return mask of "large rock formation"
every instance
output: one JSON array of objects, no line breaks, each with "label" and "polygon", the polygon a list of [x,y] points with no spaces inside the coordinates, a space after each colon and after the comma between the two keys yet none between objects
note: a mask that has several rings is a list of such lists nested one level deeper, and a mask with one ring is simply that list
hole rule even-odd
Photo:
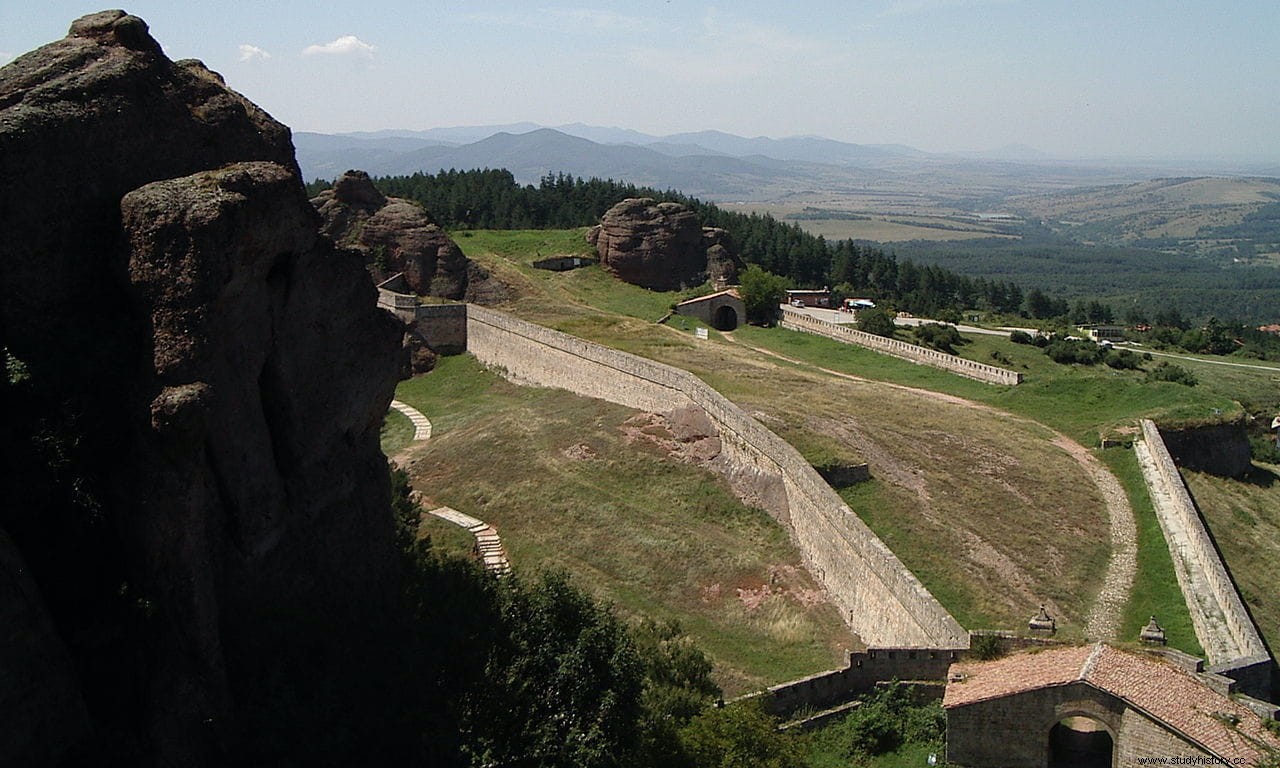
[{"label": "large rock formation", "polygon": [[467,296],[469,270],[474,268],[458,247],[420,205],[404,199],[386,197],[375,187],[365,171],[350,170],[336,180],[332,188],[321,192],[312,202],[324,221],[323,232],[340,245],[356,249],[364,255],[367,266],[378,283],[396,273],[403,273],[409,288],[413,293],[460,300]]},{"label": "large rock formation", "polygon": [[736,282],[741,263],[733,250],[728,233],[721,229],[701,227],[697,215],[682,204],[671,202],[656,203],[652,198],[630,198],[615,205],[604,214],[599,225],[588,231],[588,240],[596,249],[603,266],[624,281],[655,290],[667,291],[698,285],[710,279],[718,290]]},{"label": "large rock formation", "polygon": [[7,374],[0,384],[0,614],[7,640],[0,650],[0,765],[43,765],[77,754],[86,761],[198,765],[214,762],[235,739],[237,716],[253,703],[242,698],[268,668],[265,647],[325,641],[290,630],[297,616],[321,616],[334,623],[373,611],[394,573],[394,545],[386,465],[379,448],[379,427],[395,385],[402,328],[380,310],[358,256],[321,237],[294,163],[289,131],[196,62],[170,62],[137,17],[111,10],[77,20],[67,36],[0,69],[0,256],[0,344]]}]

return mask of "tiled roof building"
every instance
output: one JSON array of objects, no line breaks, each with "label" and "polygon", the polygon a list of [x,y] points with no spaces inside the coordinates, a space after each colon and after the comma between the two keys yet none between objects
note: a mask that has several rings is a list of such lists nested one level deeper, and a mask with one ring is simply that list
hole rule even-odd
[{"label": "tiled roof building", "polygon": [[1231,765],[1256,765],[1268,754],[1267,749],[1280,749],[1280,741],[1264,727],[1261,718],[1251,710],[1209,686],[1204,679],[1154,654],[1123,651],[1103,644],[1018,654],[988,662],[959,662],[951,667],[943,704],[947,714],[947,761],[964,766],[1040,767],[1071,764],[1127,766],[1152,763],[1151,758],[1203,758],[1219,758]]}]

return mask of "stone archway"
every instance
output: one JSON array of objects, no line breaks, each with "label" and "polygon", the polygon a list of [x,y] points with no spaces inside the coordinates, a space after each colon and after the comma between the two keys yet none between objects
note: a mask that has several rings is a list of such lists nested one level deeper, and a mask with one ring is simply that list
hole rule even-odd
[{"label": "stone archway", "polygon": [[1073,715],[1064,718],[1052,726],[1049,732],[1048,768],[1111,768],[1114,762],[1114,739],[1108,727],[1099,720],[1083,715]]},{"label": "stone archway", "polygon": [[715,309],[712,321],[712,325],[716,330],[725,331],[731,331],[737,328],[738,322],[738,318],[736,310],[728,304],[724,304]]}]

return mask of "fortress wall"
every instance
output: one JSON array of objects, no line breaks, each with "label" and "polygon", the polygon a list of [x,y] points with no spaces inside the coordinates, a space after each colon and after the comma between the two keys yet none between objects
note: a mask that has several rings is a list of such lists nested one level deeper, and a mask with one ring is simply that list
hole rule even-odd
[{"label": "fortress wall", "polygon": [[432,349],[442,354],[454,354],[466,351],[468,345],[467,336],[467,308],[465,304],[434,304],[414,306],[413,325]]},{"label": "fortress wall", "polygon": [[927,365],[987,383],[1003,385],[1016,385],[1022,382],[1022,373],[969,360],[917,345],[864,332],[844,325],[821,320],[784,307],[781,327],[793,330],[818,334],[904,359],[914,363]]},{"label": "fortress wall", "polygon": [[878,538],[842,501],[796,450],[698,378],[685,371],[569,336],[487,308],[468,305],[468,349],[486,364],[501,369],[508,378],[521,383],[559,388],[643,410],[663,413],[693,404],[703,409],[720,431],[723,454],[735,472],[780,479],[786,502],[769,511],[790,530],[812,573],[824,584],[848,623],[870,645],[921,648],[966,648],[969,635]]},{"label": "fortress wall", "polygon": [[[1205,649],[1212,671],[1225,671],[1238,665],[1250,667],[1263,656],[1269,659],[1269,654],[1239,595],[1203,522],[1156,425],[1145,418],[1141,423],[1144,441],[1156,470],[1147,476],[1148,485],[1158,484],[1152,495],[1165,495],[1171,503],[1155,505],[1168,540],[1185,542],[1173,555],[1176,560],[1181,560],[1194,575],[1183,584],[1184,593],[1198,638]],[[1222,622],[1206,620],[1206,611],[1222,614]]]}]

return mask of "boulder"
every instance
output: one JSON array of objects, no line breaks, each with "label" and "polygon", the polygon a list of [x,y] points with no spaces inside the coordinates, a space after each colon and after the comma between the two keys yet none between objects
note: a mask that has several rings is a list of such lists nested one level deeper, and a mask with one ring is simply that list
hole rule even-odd
[{"label": "boulder", "polygon": [[333,623],[375,613],[395,576],[394,527],[379,430],[397,379],[402,327],[380,310],[359,256],[324,239],[299,177],[288,130],[199,63],[168,61],[140,18],[108,10],[78,20],[65,38],[0,67],[0,178],[23,181],[0,186],[0,344],[10,376],[0,396],[0,577],[0,612],[7,636],[29,639],[0,646],[0,689],[0,765],[52,764],[61,760],[198,766],[219,762],[243,713],[271,705],[244,699],[273,664],[262,649],[304,643],[316,654],[325,640],[290,623],[303,614]]},{"label": "boulder", "polygon": [[669,291],[700,284],[710,279],[717,281],[735,280],[739,263],[732,251],[728,233],[721,229],[702,228],[696,214],[682,204],[671,202],[656,203],[652,198],[631,198],[620,202],[605,212],[600,224],[588,231],[588,241],[595,247],[603,267],[624,281],[654,290]]},{"label": "boulder", "polygon": [[456,245],[419,204],[400,198],[388,198],[378,191],[365,171],[350,170],[337,179],[333,187],[321,193],[311,201],[323,219],[322,231],[340,245],[356,249],[361,253],[377,283],[397,273],[403,273],[409,290],[416,294],[456,299],[467,298],[469,261]]}]

